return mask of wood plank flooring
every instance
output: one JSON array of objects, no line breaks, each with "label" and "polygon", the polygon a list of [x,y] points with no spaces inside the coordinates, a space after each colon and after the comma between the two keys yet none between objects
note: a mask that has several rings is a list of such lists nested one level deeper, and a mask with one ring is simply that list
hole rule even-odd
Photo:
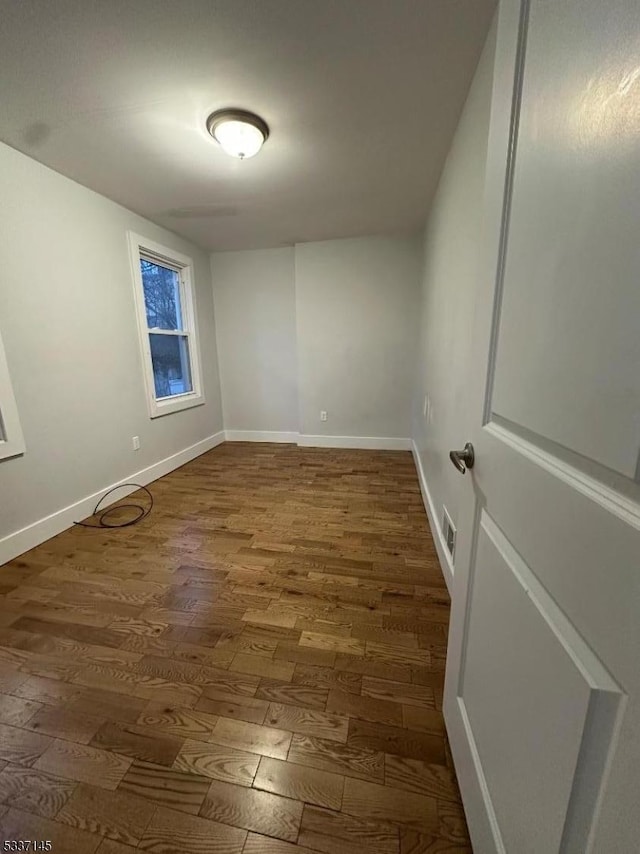
[{"label": "wood plank flooring", "polygon": [[354,854],[470,854],[471,850],[441,713],[449,608],[410,453],[304,449],[292,445],[224,444],[153,484],[155,510],[142,524],[112,532],[72,528],[0,569],[0,839],[49,839],[64,854],[131,854],[134,850],[185,854]]}]

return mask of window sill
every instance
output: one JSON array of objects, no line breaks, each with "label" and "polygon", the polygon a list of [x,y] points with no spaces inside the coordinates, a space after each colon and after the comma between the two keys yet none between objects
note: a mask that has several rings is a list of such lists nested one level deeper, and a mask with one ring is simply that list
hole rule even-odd
[{"label": "window sill", "polygon": [[184,410],[205,404],[205,399],[204,394],[190,393],[159,400],[150,401],[149,414],[152,419]]}]

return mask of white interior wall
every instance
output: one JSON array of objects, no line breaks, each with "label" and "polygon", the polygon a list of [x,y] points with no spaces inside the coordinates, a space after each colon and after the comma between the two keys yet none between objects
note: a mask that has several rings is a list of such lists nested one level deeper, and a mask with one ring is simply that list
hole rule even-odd
[{"label": "white interior wall", "polygon": [[[211,256],[225,428],[231,438],[299,441],[305,444],[351,444],[358,446],[408,447],[417,326],[421,250],[419,238],[393,237],[369,237],[298,244],[293,248],[217,253]],[[327,422],[320,421],[320,411],[327,411]]]},{"label": "white interior wall", "polygon": [[[456,525],[462,478],[448,459],[449,449],[463,447],[468,437],[466,410],[468,387],[468,369],[471,352],[481,234],[481,225],[496,29],[495,20],[486,42],[433,202],[424,235],[424,258],[418,358],[412,434],[423,483],[430,500],[434,536],[440,530],[444,504]],[[424,416],[425,394],[430,398],[430,419]]]},{"label": "white interior wall", "polygon": [[[34,544],[26,537],[2,541],[9,535],[192,446],[205,451],[207,439],[223,429],[208,254],[180,238],[6,146],[0,144],[0,256],[3,260],[0,281],[0,326],[26,444],[25,456],[0,461],[0,562],[16,549],[11,543]],[[205,405],[151,420],[147,411],[127,236],[129,228],[193,258],[205,398]],[[69,513],[41,529],[50,536],[67,526]],[[132,436],[140,436],[141,450],[132,451]]]},{"label": "white interior wall", "polygon": [[[416,237],[366,237],[301,244],[296,246],[296,314],[297,318],[300,431],[303,436],[337,437],[381,437],[406,439],[410,434],[410,422],[413,369],[416,351],[420,261],[420,244]],[[320,411],[327,411],[327,422],[320,421]]]},{"label": "white interior wall", "polygon": [[237,438],[266,438],[295,440],[290,434],[298,432],[297,366],[296,347],[294,247],[276,249],[214,253],[211,257],[211,265],[225,430]]}]

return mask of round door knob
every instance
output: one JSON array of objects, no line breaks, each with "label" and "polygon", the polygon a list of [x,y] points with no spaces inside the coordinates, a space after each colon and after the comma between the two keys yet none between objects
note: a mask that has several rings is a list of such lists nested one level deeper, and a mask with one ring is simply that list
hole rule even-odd
[{"label": "round door knob", "polygon": [[461,474],[465,474],[466,470],[473,468],[475,458],[473,445],[469,442],[467,442],[463,450],[452,450],[449,454],[450,460]]}]

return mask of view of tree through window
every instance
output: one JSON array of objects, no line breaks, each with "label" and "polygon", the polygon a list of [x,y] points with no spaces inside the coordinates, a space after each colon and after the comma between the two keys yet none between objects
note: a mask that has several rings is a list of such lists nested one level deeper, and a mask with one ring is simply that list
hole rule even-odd
[{"label": "view of tree through window", "polygon": [[180,278],[179,273],[173,269],[141,257],[140,262],[155,388],[156,397],[160,399],[193,391],[190,365],[188,336],[184,334],[181,299]]}]

